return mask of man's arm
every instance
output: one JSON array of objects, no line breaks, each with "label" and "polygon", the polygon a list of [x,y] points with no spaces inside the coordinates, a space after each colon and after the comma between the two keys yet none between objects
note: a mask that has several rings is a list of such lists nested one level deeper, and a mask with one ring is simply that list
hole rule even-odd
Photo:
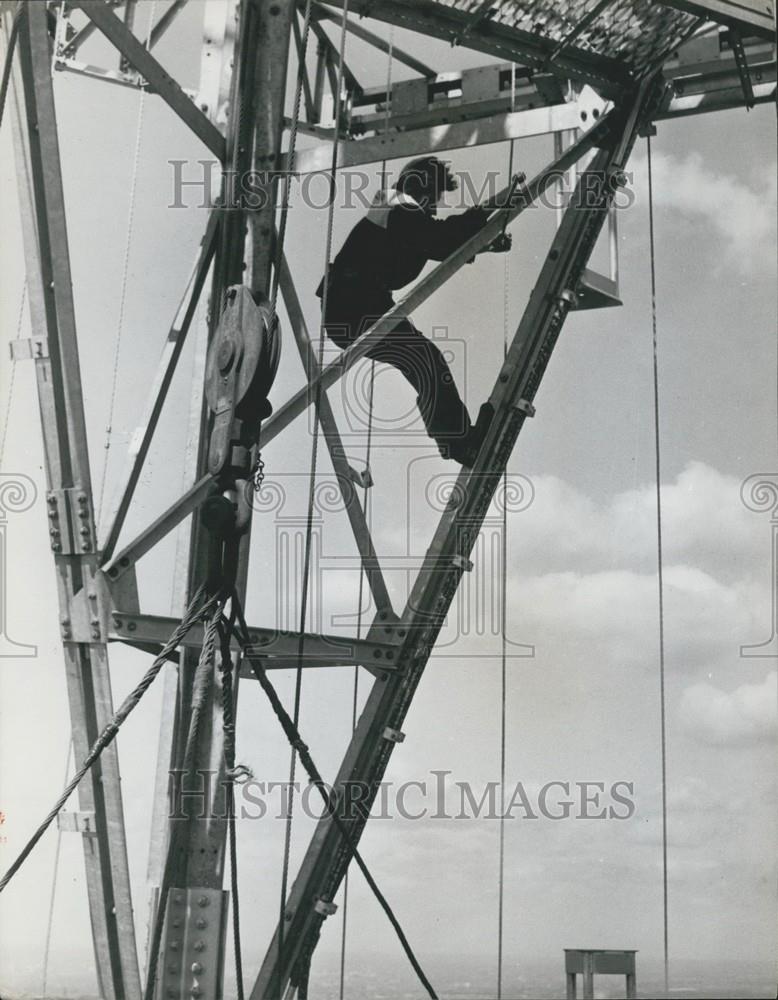
[{"label": "man's arm", "polygon": [[477,206],[442,220],[430,216],[418,208],[402,206],[394,210],[390,218],[390,226],[396,229],[402,234],[402,238],[425,255],[430,260],[443,261],[479,230],[488,218],[489,210]]}]

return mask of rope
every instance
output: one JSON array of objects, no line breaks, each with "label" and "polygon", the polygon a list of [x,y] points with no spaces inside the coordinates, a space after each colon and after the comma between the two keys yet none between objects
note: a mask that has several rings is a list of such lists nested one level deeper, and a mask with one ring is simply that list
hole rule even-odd
[{"label": "rope", "polygon": [[[52,880],[43,959],[42,994],[44,1000],[47,996],[48,971],[55,901],[62,837],[62,830],[58,828],[53,870],[52,875]],[[64,785],[67,781],[73,750],[73,744],[72,737],[69,737],[63,781]]]},{"label": "rope", "polygon": [[0,127],[2,123],[12,68],[14,53],[19,31],[22,14],[24,8],[20,5],[13,18],[12,25],[9,35],[6,53],[6,57],[3,68],[2,79],[0,83]]},{"label": "rope", "polygon": [[237,593],[233,591],[232,600],[237,616],[238,627],[235,631],[244,656],[248,661],[289,741],[307,774],[310,781],[321,794],[328,814],[366,880],[375,897],[386,914],[416,974],[432,1000],[437,1000],[437,996],[422,969],[390,905],[378,886],[361,856],[354,839],[336,808],[337,796],[329,792],[295,723],[286,711],[264,669],[260,658],[250,652],[251,643],[249,631]]},{"label": "rope", "polygon": [[[347,869],[344,879],[342,927],[339,978],[339,1000],[344,1000],[349,886],[349,874]],[[375,360],[371,358],[368,403],[368,420],[365,456],[365,465],[369,475],[372,443],[375,375]],[[389,33],[385,101],[384,136],[388,133],[390,104],[392,85],[394,28],[392,24]],[[352,699],[352,736],[356,729],[359,687],[359,666],[355,666]],[[365,576],[364,572],[360,572],[358,594],[357,631],[357,639],[362,637],[362,612]],[[363,504],[368,528],[370,531],[370,505],[369,482],[366,481],[363,493]],[[381,169],[381,194],[385,195],[387,178],[386,171],[387,161],[383,159]]]},{"label": "rope", "polygon": [[180,624],[174,631],[138,685],[127,697],[95,741],[82,764],[46,816],[0,881],[0,893],[4,890],[44,834],[79,783],[105,750],[114,740],[121,726],[137,705],[156,677],[170,653],[174,651],[196,621],[209,611],[215,599],[211,598],[201,609],[197,607],[205,589],[201,587],[192,600]]},{"label": "rope", "polygon": [[659,388],[657,337],[657,311],[653,193],[652,150],[650,136],[647,136],[650,267],[652,324],[654,414],[656,499],[657,521],[658,592],[659,627],[660,738],[661,742],[662,824],[663,939],[664,977],[664,994],[669,995],[668,877],[667,804],[667,762],[666,729],[664,602],[662,517]]},{"label": "rope", "polygon": [[[225,591],[219,589],[208,602],[207,608],[210,615],[206,627],[202,648],[194,676],[189,723],[182,767],[183,775],[194,772],[201,721],[212,679],[215,655],[223,609],[226,599]],[[153,930],[149,950],[148,973],[144,993],[144,1000],[154,1000],[157,969],[167,901],[173,881],[173,868],[178,856],[180,839],[187,825],[181,821],[172,824],[158,900]]]},{"label": "rope", "polygon": [[[129,264],[134,221],[136,196],[146,92],[144,88],[140,89],[130,192],[118,317],[113,360],[108,423],[105,428],[104,459],[101,475],[97,519],[99,524],[102,515],[109,457],[112,441],[112,426],[114,415],[122,338],[124,324]],[[152,0],[147,35],[150,35],[156,8],[156,0]]]},{"label": "rope", "polygon": [[287,154],[287,167],[284,179],[284,191],[281,208],[271,299],[271,310],[275,315],[279,288],[281,261],[282,263],[290,199],[291,179],[294,170],[296,150],[296,143],[301,105],[303,85],[306,72],[306,57],[311,17],[311,0],[307,0],[305,10],[304,21],[298,66],[293,112],[290,127],[289,147]]},{"label": "rope", "polygon": [[224,738],[224,753],[226,773],[225,788],[229,841],[234,949],[236,971],[237,991],[237,1000],[244,1000],[242,955],[240,929],[238,868],[237,863],[237,847],[234,800],[235,771],[235,729],[233,683],[233,673],[234,667],[230,647],[230,627],[220,623],[219,629],[221,657],[220,666],[222,677],[222,714]]},{"label": "rope", "polygon": [[[6,405],[5,416],[2,435],[2,439],[0,442],[0,469],[3,466],[7,436],[9,427],[15,382],[16,364],[12,361],[8,395]],[[27,282],[25,278],[21,295],[16,330],[16,339],[19,339],[22,325],[27,288]]]},{"label": "rope", "polygon": [[[301,588],[300,628],[294,698],[293,717],[295,728],[299,723],[302,689],[303,663],[312,541],[312,534],[319,437],[319,418],[322,390],[321,380],[317,380],[314,405],[315,416],[310,467],[303,573]],[[344,0],[336,90],[335,115],[335,130],[330,171],[330,191],[325,252],[325,269],[322,302],[322,318],[319,329],[318,358],[318,370],[322,371],[324,354],[324,318],[326,312],[329,282],[329,263],[332,247],[340,126],[343,73],[348,17],[348,0]],[[284,933],[284,915],[288,885],[294,805],[294,788],[297,754],[293,746],[290,760],[289,789],[286,818],[279,912],[279,964],[283,955]]]},{"label": "rope", "polygon": [[[503,494],[501,552],[502,567],[501,618],[500,731],[500,807],[499,830],[498,885],[498,933],[497,956],[497,1000],[501,1000],[503,981],[505,834],[506,729],[507,675],[507,643],[506,628],[507,606],[507,465],[502,474]],[[509,255],[505,253],[503,276],[503,361],[507,357],[509,316]],[[508,181],[513,177],[514,140],[509,144]]]}]

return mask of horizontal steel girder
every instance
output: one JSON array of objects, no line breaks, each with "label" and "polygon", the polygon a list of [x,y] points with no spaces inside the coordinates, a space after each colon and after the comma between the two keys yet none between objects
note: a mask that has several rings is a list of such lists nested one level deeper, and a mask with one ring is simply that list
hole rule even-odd
[{"label": "horizontal steel girder", "polygon": [[[245,651],[246,656],[260,656],[266,669],[295,667],[299,658],[304,666],[347,666],[359,665],[383,671],[396,671],[398,667],[396,654],[397,642],[304,632],[304,641],[300,658],[300,633],[269,628],[250,627],[251,647]],[[127,614],[115,609],[110,619],[109,641],[125,641],[134,645],[160,646],[166,642],[179,623],[177,619],[155,615]],[[204,626],[197,622],[179,644],[185,648],[201,648],[204,640]],[[249,670],[245,676],[254,676]]]}]

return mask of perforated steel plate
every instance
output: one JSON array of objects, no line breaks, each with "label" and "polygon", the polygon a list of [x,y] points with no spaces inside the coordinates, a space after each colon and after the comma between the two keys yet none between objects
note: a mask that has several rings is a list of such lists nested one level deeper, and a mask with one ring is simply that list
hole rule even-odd
[{"label": "perforated steel plate", "polygon": [[[645,71],[664,59],[690,32],[697,20],[694,16],[648,0],[616,0],[604,8],[572,43],[577,50],[620,61],[635,78],[641,76]],[[490,17],[492,23],[514,28],[556,44],[564,40],[588,14],[598,6],[597,0],[494,0]],[[452,8],[474,17],[483,11],[483,0],[436,0],[437,5]]]}]

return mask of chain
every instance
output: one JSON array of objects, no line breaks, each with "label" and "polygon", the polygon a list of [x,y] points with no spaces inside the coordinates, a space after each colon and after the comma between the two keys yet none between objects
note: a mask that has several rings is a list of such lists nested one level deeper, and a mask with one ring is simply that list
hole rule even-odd
[{"label": "chain", "polygon": [[261,490],[265,477],[265,464],[258,449],[255,461],[251,476],[252,486],[255,493],[258,494]]}]

